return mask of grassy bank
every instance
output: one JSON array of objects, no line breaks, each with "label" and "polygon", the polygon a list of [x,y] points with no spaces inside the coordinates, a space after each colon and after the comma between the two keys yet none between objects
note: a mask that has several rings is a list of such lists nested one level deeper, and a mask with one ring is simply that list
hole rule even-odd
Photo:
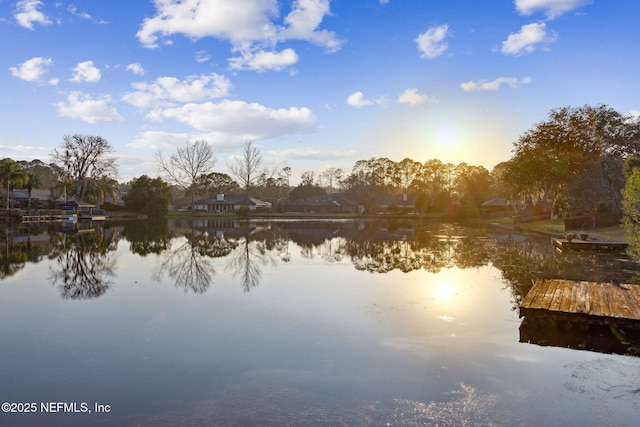
[{"label": "grassy bank", "polygon": [[532,231],[546,234],[557,237],[562,237],[568,232],[578,233],[583,231],[589,235],[593,239],[614,241],[621,242],[627,242],[624,230],[620,225],[582,230],[578,229],[565,230],[563,219],[537,221],[518,224],[516,228],[511,217],[507,218],[500,218],[489,220],[488,223],[511,229],[518,229]]}]

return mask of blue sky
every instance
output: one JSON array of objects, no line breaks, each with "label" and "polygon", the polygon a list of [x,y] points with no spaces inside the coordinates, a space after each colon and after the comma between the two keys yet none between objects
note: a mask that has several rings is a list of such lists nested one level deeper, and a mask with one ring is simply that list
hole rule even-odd
[{"label": "blue sky", "polygon": [[512,143],[556,107],[606,104],[626,115],[640,112],[639,58],[640,4],[634,0],[209,0],[78,0],[74,1],[0,0],[0,87],[0,157],[48,161],[49,153],[70,133],[104,136],[116,150],[121,180],[159,173],[152,157],[157,150],[167,154],[188,141],[204,139],[215,149],[217,171],[228,173],[227,164],[248,139],[260,147],[266,168],[292,167],[294,183],[303,171],[340,167],[348,173],[357,160],[384,156],[398,162],[406,157],[422,162],[431,159],[491,167],[511,157]]}]

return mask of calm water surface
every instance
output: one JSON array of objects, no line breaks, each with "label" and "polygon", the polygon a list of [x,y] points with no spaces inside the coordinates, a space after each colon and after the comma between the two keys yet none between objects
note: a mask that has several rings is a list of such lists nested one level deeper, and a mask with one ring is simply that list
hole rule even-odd
[{"label": "calm water surface", "polygon": [[557,254],[548,239],[485,229],[408,222],[312,221],[233,222],[204,221],[84,225],[85,230],[60,232],[34,226],[2,231],[0,285],[0,401],[14,403],[12,410],[31,410],[36,413],[0,413],[0,425],[93,426],[462,426],[635,426],[640,415],[640,343],[623,344],[609,331],[549,322],[544,319],[524,325],[516,310],[535,277],[638,282],[638,266],[623,255]]}]

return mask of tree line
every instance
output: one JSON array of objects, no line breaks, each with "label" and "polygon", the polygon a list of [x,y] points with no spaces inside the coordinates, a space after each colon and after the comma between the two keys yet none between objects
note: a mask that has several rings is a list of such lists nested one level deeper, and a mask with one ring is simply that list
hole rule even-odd
[{"label": "tree line", "polygon": [[65,136],[61,145],[51,152],[52,163],[15,161],[8,159],[0,160],[0,178],[7,197],[5,205],[9,205],[9,189],[14,188],[37,188],[56,189],[76,198],[99,202],[107,195],[116,196],[118,191],[125,193],[124,200],[129,209],[149,213],[166,212],[168,204],[192,206],[197,198],[213,197],[217,193],[241,193],[270,202],[277,211],[290,201],[319,198],[338,192],[353,202],[373,210],[377,196],[411,194],[416,196],[415,207],[421,212],[438,212],[456,216],[471,212],[489,199],[501,196],[513,206],[539,207],[558,216],[603,212],[622,216],[625,195],[633,191],[623,191],[630,175],[630,160],[640,156],[640,119],[636,116],[624,115],[605,105],[580,107],[564,107],[551,110],[547,117],[524,132],[514,144],[511,158],[490,170],[466,163],[454,164],[432,159],[422,162],[407,158],[397,161],[385,157],[357,160],[350,171],[332,167],[319,171],[303,171],[298,185],[290,186],[291,167],[271,169],[263,167],[260,150],[251,141],[245,144],[241,153],[226,164],[228,173],[215,170],[216,160],[211,147],[203,140],[185,143],[167,158],[160,151],[154,156],[161,176],[154,178],[144,175],[125,183],[117,183],[117,167],[111,146],[103,137],[83,135]]}]

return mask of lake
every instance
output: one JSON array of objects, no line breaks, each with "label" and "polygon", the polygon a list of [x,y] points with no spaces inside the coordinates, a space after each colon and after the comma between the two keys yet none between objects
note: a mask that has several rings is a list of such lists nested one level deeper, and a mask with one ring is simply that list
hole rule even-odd
[{"label": "lake", "polygon": [[417,221],[318,220],[240,221],[228,219],[200,219],[193,221],[138,221],[81,224],[79,228],[42,224],[1,231],[0,310],[0,399],[3,403],[0,426],[520,426],[636,426],[640,414],[640,341],[622,342],[608,328],[544,321],[523,324],[517,308],[536,277],[640,283],[640,267],[623,254],[555,253],[549,238],[488,228],[424,223]]}]

